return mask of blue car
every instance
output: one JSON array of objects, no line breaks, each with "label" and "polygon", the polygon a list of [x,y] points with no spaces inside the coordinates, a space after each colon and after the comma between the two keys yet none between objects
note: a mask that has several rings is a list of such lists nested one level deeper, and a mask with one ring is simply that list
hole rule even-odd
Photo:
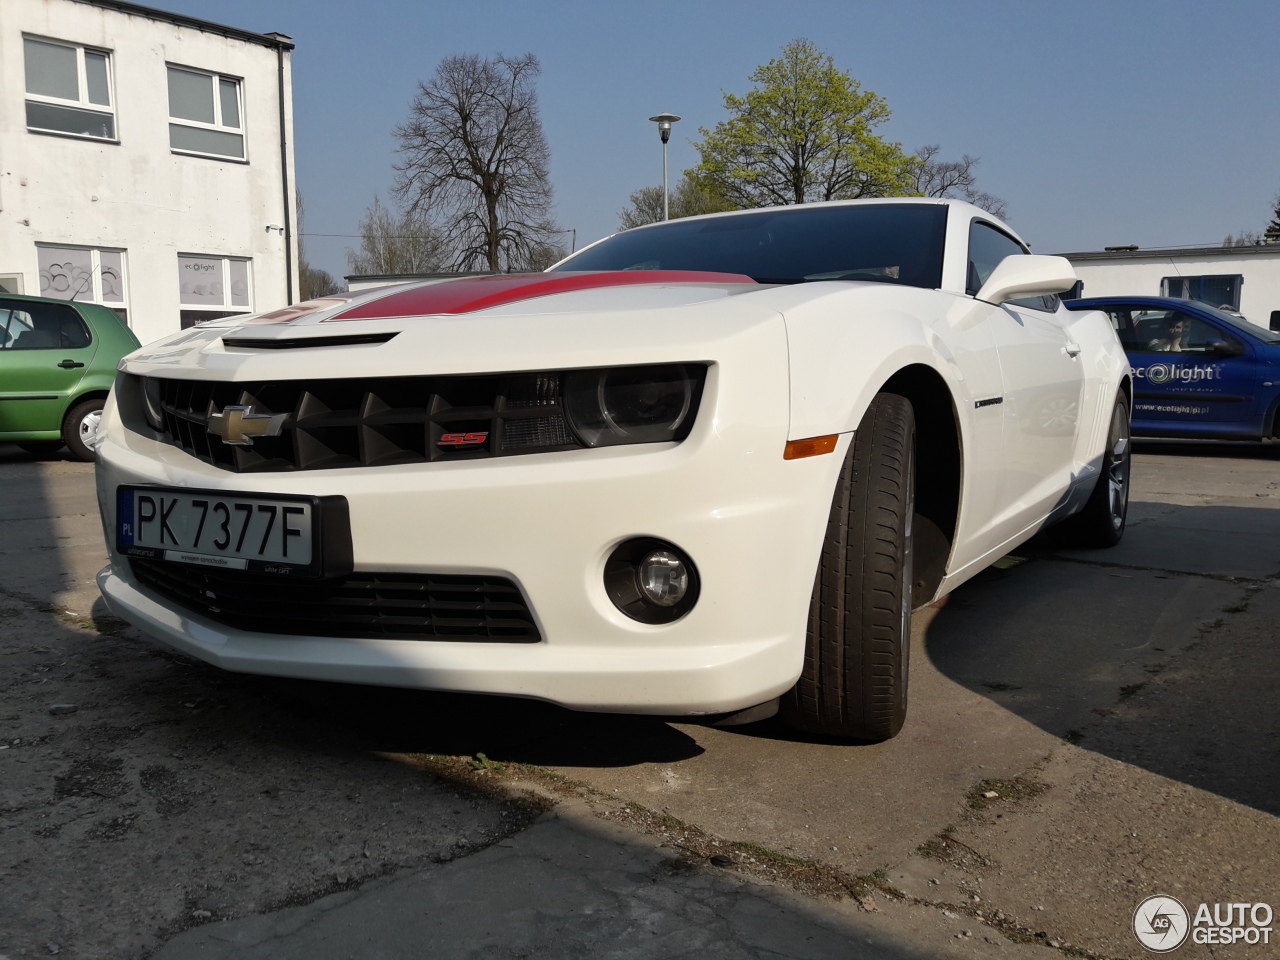
[{"label": "blue car", "polygon": [[1150,437],[1258,440],[1280,436],[1280,333],[1256,325],[1237,315],[1205,302],[1165,297],[1104,297],[1067,301],[1070,310],[1101,310],[1109,315],[1133,369],[1134,400],[1132,435]]}]

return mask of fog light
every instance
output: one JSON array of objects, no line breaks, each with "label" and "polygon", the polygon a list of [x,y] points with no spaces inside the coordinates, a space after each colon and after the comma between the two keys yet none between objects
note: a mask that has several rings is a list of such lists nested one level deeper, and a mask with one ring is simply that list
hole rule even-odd
[{"label": "fog light", "polygon": [[639,567],[638,581],[641,592],[647,600],[661,607],[670,607],[676,605],[686,594],[689,582],[688,572],[683,562],[674,554],[667,550],[658,550],[651,553],[644,558]]},{"label": "fog light", "polygon": [[684,616],[696,603],[699,591],[698,573],[691,559],[674,545],[654,538],[636,538],[622,543],[611,553],[605,564],[604,583],[611,600],[626,615],[640,622],[655,624],[672,622]]}]

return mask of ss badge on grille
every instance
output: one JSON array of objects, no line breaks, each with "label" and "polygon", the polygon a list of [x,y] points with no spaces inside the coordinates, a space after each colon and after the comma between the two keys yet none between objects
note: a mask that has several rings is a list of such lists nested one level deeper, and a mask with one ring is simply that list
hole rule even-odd
[{"label": "ss badge on grille", "polygon": [[252,447],[254,437],[279,437],[288,414],[271,415],[267,414],[253,414],[253,406],[248,406],[228,406],[220,413],[211,413],[208,418],[207,429],[210,434],[220,437],[225,444]]},{"label": "ss badge on grille", "polygon": [[457,448],[467,446],[475,446],[483,444],[488,436],[488,431],[482,432],[452,433],[445,433],[438,442],[438,446],[449,448]]}]

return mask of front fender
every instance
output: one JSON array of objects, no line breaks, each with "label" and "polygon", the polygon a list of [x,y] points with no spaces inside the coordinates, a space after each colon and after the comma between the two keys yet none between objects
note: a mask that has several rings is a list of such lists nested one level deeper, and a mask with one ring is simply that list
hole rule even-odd
[{"label": "front fender", "polygon": [[968,392],[963,373],[939,329],[947,329],[947,308],[955,298],[934,291],[863,286],[844,295],[835,294],[795,306],[784,314],[791,370],[789,440],[855,431],[876,393],[896,372],[921,364],[936,371],[956,398]]}]

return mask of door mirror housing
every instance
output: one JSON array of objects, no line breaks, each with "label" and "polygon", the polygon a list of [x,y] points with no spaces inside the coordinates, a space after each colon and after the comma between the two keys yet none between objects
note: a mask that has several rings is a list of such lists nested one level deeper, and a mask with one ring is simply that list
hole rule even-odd
[{"label": "door mirror housing", "polygon": [[1243,355],[1245,351],[1244,345],[1236,341],[1220,340],[1207,341],[1205,345],[1206,352],[1215,356],[1224,357],[1234,357]]},{"label": "door mirror housing", "polygon": [[998,305],[1010,300],[1058,294],[1072,289],[1079,279],[1067,258],[1044,255],[1014,255],[1006,256],[996,267],[976,295],[977,299]]}]

